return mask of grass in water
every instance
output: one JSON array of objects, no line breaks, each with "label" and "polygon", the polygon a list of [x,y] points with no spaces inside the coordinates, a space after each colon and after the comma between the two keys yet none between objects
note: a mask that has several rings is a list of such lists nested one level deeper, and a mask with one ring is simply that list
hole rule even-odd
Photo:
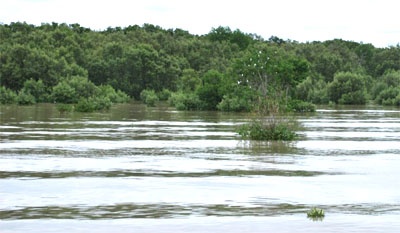
[{"label": "grass in water", "polygon": [[244,124],[238,128],[237,133],[242,136],[243,139],[255,140],[266,141],[292,141],[296,139],[298,135],[296,133],[296,129],[297,127],[296,122],[284,119],[276,118],[268,118],[270,119],[258,120],[254,121],[248,124]]},{"label": "grass in water", "polygon": [[315,221],[322,221],[325,216],[325,214],[324,210],[319,208],[314,207],[310,209],[307,213],[307,217]]}]

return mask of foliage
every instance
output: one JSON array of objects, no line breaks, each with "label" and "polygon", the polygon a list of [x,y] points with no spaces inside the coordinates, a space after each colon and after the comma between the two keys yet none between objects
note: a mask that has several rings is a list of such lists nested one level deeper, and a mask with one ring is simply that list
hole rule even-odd
[{"label": "foliage", "polygon": [[313,104],[312,103],[299,100],[291,100],[293,101],[289,101],[288,105],[288,109],[289,111],[300,112],[315,112],[316,110],[316,106]]},{"label": "foliage", "polygon": [[56,104],[56,108],[60,113],[69,112],[73,111],[74,109],[74,105],[70,104],[66,104],[58,103],[60,104]]},{"label": "foliage", "polygon": [[3,86],[0,86],[0,104],[12,104],[16,103],[17,99],[17,94],[13,91]]},{"label": "foliage", "polygon": [[81,98],[75,106],[75,108],[74,109],[79,112],[90,112],[104,110],[109,110],[112,104],[112,103],[109,98],[105,97],[90,97],[88,98]]},{"label": "foliage", "polygon": [[321,220],[325,217],[325,213],[324,210],[319,208],[314,207],[312,208],[308,211],[307,212],[307,217],[313,220]]},{"label": "foliage", "polygon": [[291,141],[297,138],[297,134],[295,133],[296,123],[284,119],[273,117],[265,119],[254,121],[249,124],[245,124],[238,128],[237,132],[243,139],[258,140],[262,140],[287,141]]},{"label": "foliage", "polygon": [[[253,110],[254,106],[254,102],[257,96],[257,94],[250,88],[246,85],[242,85],[232,82],[228,81],[225,82],[228,83],[224,88],[225,90],[221,92],[225,93],[221,101],[217,106],[217,109],[222,111],[243,112],[249,112]],[[227,78],[232,78],[232,76]]]},{"label": "foliage", "polygon": [[161,101],[167,101],[170,97],[172,93],[171,91],[167,89],[163,89],[163,90],[157,93],[158,99]]},{"label": "foliage", "polygon": [[224,95],[222,101],[217,105],[217,109],[222,111],[231,112],[248,112],[251,110],[251,106],[253,105],[250,104],[248,99],[241,98],[238,96]]},{"label": "foliage", "polygon": [[193,69],[186,69],[184,70],[183,70],[182,74],[179,79],[178,77],[177,84],[177,89],[181,91],[188,92],[192,92],[194,91],[201,85],[202,81],[199,77],[198,73]]},{"label": "foliage", "polygon": [[392,87],[392,86],[388,88],[381,91],[376,98],[376,102],[383,105],[396,105],[400,106],[400,87]]},{"label": "foliage", "polygon": [[175,92],[177,93],[172,93],[171,96],[168,101],[170,105],[175,107],[176,109],[181,110],[201,110],[201,102],[199,98],[196,94],[192,92],[191,93]]},{"label": "foliage", "polygon": [[17,103],[21,105],[31,105],[36,103],[35,97],[33,95],[22,90],[18,93],[17,99]]},{"label": "foliage", "polygon": [[33,96],[35,100],[35,102],[46,102],[48,99],[48,94],[46,90],[46,88],[42,80],[38,80],[36,81],[32,79],[31,79],[24,81],[24,85],[21,91],[25,93]]},{"label": "foliage", "polygon": [[378,104],[387,105],[395,105],[400,106],[400,71],[389,70],[383,75],[381,77],[372,90],[372,96]]},{"label": "foliage", "polygon": [[241,49],[245,49],[253,42],[253,38],[252,35],[246,34],[242,32],[238,29],[234,31],[231,31],[230,27],[225,27],[219,26],[221,27],[213,28],[207,36],[211,41],[219,41],[217,42],[229,41],[230,43],[234,43],[238,45]]},{"label": "foliage", "polygon": [[[107,98],[113,103],[127,102],[131,98],[139,99],[142,90],[154,90],[161,100],[174,99],[180,109],[197,109],[230,111],[273,110],[272,106],[287,109],[288,100],[298,99],[316,104],[325,104],[329,102],[344,104],[363,104],[372,99],[383,104],[397,104],[393,88],[398,86],[400,67],[400,45],[383,48],[376,48],[372,45],[338,39],[303,43],[283,39],[273,36],[267,40],[255,35],[221,26],[211,29],[209,34],[198,36],[181,29],[166,29],[150,24],[111,28],[101,31],[94,31],[76,24],[54,23],[37,26],[17,22],[8,24],[0,24],[0,82],[2,103],[12,103],[17,101],[17,93],[21,93],[20,102],[31,102],[33,95],[35,102],[51,102],[77,104],[81,99]],[[264,103],[267,98],[275,100],[269,100],[269,106]]]},{"label": "foliage", "polygon": [[336,103],[345,104],[365,104],[367,100],[366,89],[366,84],[367,80],[368,80],[366,76],[359,74],[347,72],[340,72],[334,76],[334,80],[328,84],[328,95],[330,100]]},{"label": "foliage", "polygon": [[53,101],[57,103],[72,104],[76,104],[76,111],[86,112],[90,112],[98,110],[109,109],[109,103],[121,103],[129,101],[130,98],[124,93],[120,91],[117,91],[109,85],[103,85],[97,86],[85,77],[76,76],[69,79],[65,80],[54,87],[51,96]]},{"label": "foliage", "polygon": [[153,90],[143,90],[140,94],[140,99],[148,106],[154,107],[156,103],[159,99],[155,91]]},{"label": "foliage", "polygon": [[221,89],[223,86],[223,74],[215,70],[210,70],[202,76],[202,85],[196,90],[196,94],[197,94],[199,99],[202,103],[201,104],[201,109],[208,110],[216,110],[218,103],[220,103],[222,99],[223,95],[223,93]]},{"label": "foliage", "polygon": [[95,96],[100,96],[108,98],[112,103],[125,103],[129,101],[130,99],[130,97],[125,93],[119,90],[116,91],[111,85],[101,85],[97,87],[96,91]]},{"label": "foliage", "polygon": [[76,93],[76,90],[72,87],[66,81],[62,81],[64,82],[61,82],[55,86],[53,88],[52,94],[52,98],[55,103],[64,103],[68,104],[75,103],[78,101],[78,97]]},{"label": "foliage", "polygon": [[327,92],[327,84],[323,79],[315,77],[316,78],[314,78],[310,76],[304,80],[296,86],[295,93],[295,98],[300,100],[309,102],[317,104],[325,104],[329,102],[329,100]]},{"label": "foliage", "polygon": [[235,64],[234,69],[238,77],[238,83],[248,85],[253,89],[258,91],[264,97],[270,94],[269,92],[277,90],[284,90],[287,92],[307,77],[308,71],[308,63],[303,59],[298,58],[293,54],[284,50],[279,47],[272,47],[264,45],[260,45],[250,50],[248,54],[242,58],[237,60]]},{"label": "foliage", "polygon": [[79,76],[73,76],[66,81],[70,87],[71,87],[75,90],[75,94],[77,99],[84,98],[88,98],[94,96],[96,93],[96,89],[97,89],[96,85],[89,80],[88,79],[87,77]]}]

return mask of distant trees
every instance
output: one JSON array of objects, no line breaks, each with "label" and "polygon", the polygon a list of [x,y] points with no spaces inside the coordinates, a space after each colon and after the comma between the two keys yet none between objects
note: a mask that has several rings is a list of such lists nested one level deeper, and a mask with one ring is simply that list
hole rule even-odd
[{"label": "distant trees", "polygon": [[246,34],[237,29],[233,31],[228,27],[224,27],[220,26],[216,28],[212,28],[210,32],[207,35],[210,41],[215,42],[221,42],[226,41],[238,45],[240,49],[245,50],[248,46],[254,42],[253,36],[249,34]]},{"label": "distant trees", "polygon": [[327,85],[328,96],[330,100],[336,103],[345,104],[365,104],[367,100],[366,85],[368,78],[364,75],[348,72],[340,72],[335,75],[333,81]]},{"label": "distant trees", "polygon": [[[295,98],[294,93],[294,88],[306,78],[309,72],[309,63],[304,59],[296,57],[292,52],[287,51],[280,47],[263,45],[254,47],[247,55],[240,59],[238,59],[234,67],[238,85],[244,85],[255,91],[259,97],[258,99],[262,101],[268,100],[270,102],[268,103],[257,102],[258,107],[265,105],[268,108],[278,108],[282,104],[286,106],[288,99]],[[265,109],[262,111],[277,111],[277,109]]]},{"label": "distant trees", "polygon": [[393,70],[389,70],[383,74],[377,82],[372,92],[372,98],[374,98],[377,103],[385,105],[395,105],[400,106],[400,70],[395,71]]},{"label": "distant trees", "polygon": [[76,24],[71,25],[54,23],[37,26],[19,22],[0,25],[0,103],[14,103],[27,104],[41,102],[60,102],[77,104],[82,98],[88,100],[100,95],[102,91],[109,93],[108,98],[113,102],[125,99],[124,93],[135,99],[140,99],[143,90],[153,90],[160,100],[171,96],[170,102],[182,109],[199,109],[231,111],[248,111],[259,104],[260,96],[285,102],[296,99],[316,103],[362,104],[372,100],[382,104],[391,104],[398,105],[397,98],[398,85],[395,81],[400,68],[400,45],[384,48],[376,48],[372,45],[336,39],[322,42],[300,43],[272,36],[267,40],[255,35],[221,26],[210,30],[208,34],[200,36],[193,35],[181,29],[166,29],[150,24],[111,28],[101,31],[93,31]]}]

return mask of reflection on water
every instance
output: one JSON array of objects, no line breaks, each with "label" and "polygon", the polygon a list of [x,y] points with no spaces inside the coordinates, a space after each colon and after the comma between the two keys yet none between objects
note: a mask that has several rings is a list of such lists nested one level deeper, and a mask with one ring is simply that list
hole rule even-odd
[{"label": "reflection on water", "polygon": [[[314,114],[297,116],[303,127],[301,141],[288,143],[278,142],[242,142],[235,132],[237,126],[249,120],[248,115],[213,112],[180,112],[166,107],[150,108],[137,104],[115,106],[110,112],[86,114],[76,113],[59,114],[53,105],[22,106],[1,106],[0,111],[0,223],[0,228],[6,232],[45,232],[44,227],[50,232],[94,232],[132,232],[132,227],[141,232],[182,232],[188,230],[202,232],[218,231],[243,232],[308,232],[399,232],[400,192],[398,178],[400,174],[400,111],[396,109],[322,109]],[[312,222],[307,219],[306,212],[315,205],[325,210],[326,216],[322,222]],[[52,219],[46,226],[44,221]]]}]

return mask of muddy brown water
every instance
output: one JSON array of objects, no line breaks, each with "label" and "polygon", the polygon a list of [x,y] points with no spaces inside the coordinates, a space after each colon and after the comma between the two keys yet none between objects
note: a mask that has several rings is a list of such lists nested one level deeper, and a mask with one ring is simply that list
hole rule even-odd
[{"label": "muddy brown water", "polygon": [[[109,112],[84,114],[80,113],[59,113],[53,104],[45,104],[30,106],[0,106],[0,232],[250,232],[400,232],[400,109],[374,106],[332,108],[320,106],[316,113],[296,116],[303,128],[299,131],[301,139],[292,143],[242,141],[235,131],[237,126],[247,121],[253,116],[242,113],[196,112],[181,112],[165,106],[150,108],[137,103],[114,106]],[[307,218],[306,212],[313,207],[325,209],[326,217],[321,221],[313,221]]]}]

